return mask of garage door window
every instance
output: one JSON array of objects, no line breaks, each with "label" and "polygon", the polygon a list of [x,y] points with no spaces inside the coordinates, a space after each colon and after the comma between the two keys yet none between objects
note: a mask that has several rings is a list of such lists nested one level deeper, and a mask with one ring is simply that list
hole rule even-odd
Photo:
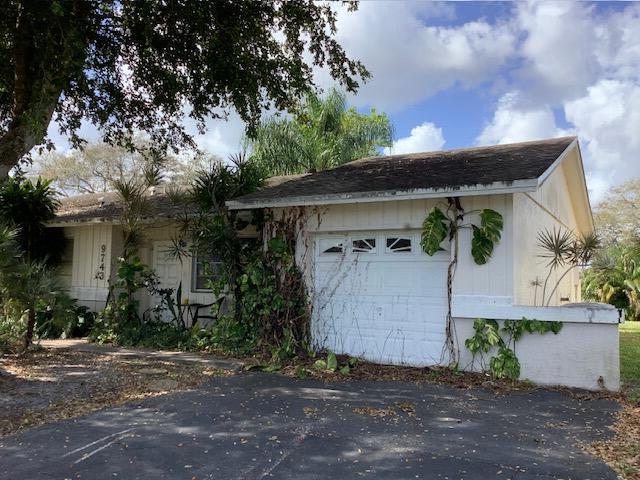
[{"label": "garage door window", "polygon": [[401,237],[387,237],[386,242],[387,252],[392,253],[410,253],[412,250],[412,242],[411,238]]},{"label": "garage door window", "polygon": [[326,238],[320,240],[320,252],[323,254],[342,254],[344,251],[344,239],[336,239]]},{"label": "garage door window", "polygon": [[355,253],[376,253],[376,238],[362,238],[358,239],[352,239],[352,251]]}]

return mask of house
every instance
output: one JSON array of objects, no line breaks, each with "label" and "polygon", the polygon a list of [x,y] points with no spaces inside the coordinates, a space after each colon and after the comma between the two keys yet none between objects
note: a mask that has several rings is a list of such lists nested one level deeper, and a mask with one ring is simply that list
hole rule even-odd
[{"label": "house", "polygon": [[[63,199],[54,221],[48,224],[48,228],[62,228],[67,239],[66,248],[59,270],[59,278],[72,297],[77,299],[78,303],[98,312],[105,307],[109,290],[109,280],[116,272],[118,258],[122,253],[122,230],[120,224],[122,205],[114,192],[79,195]],[[185,214],[184,207],[175,205],[162,187],[151,189],[148,195],[149,211],[143,221],[145,228],[138,254],[143,263],[152,267],[157,275],[162,287],[176,289],[181,283],[183,302],[193,305],[210,305],[214,300],[212,292],[207,288],[202,259],[195,253],[186,258],[179,259],[170,254],[174,241],[179,238],[181,222]],[[140,303],[139,314],[144,314],[160,300],[140,291],[137,297]],[[209,259],[214,268],[216,259]]]},{"label": "house", "polygon": [[[534,306],[535,280],[545,279],[548,270],[537,246],[538,232],[560,228],[584,235],[594,229],[578,140],[574,136],[522,143],[434,152],[366,158],[326,171],[299,176],[228,202],[229,208],[239,210],[267,209],[277,218],[299,217],[295,256],[304,273],[312,303],[312,337],[316,346],[382,363],[420,365],[449,364],[445,328],[448,311],[447,272],[453,251],[446,240],[434,256],[425,255],[420,245],[422,223],[431,208],[455,197],[467,213],[490,207],[504,218],[502,237],[486,265],[476,265],[470,253],[471,231],[461,231],[458,260],[452,287],[453,339],[460,354],[459,368],[478,369],[463,341],[473,334],[472,325],[475,318],[510,319],[530,318],[564,322],[559,334],[528,335],[518,343],[517,352],[522,368],[521,377],[540,383],[615,390],[619,389],[618,314],[614,309],[596,305],[580,305],[580,276],[576,269],[564,276],[549,307]],[[550,281],[560,280],[561,270]]]}]

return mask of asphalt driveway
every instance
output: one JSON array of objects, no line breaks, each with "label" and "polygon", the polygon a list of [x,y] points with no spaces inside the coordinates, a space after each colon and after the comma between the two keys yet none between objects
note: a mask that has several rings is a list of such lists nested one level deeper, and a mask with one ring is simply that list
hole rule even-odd
[{"label": "asphalt driveway", "polygon": [[55,479],[219,479],[326,479],[337,480],[363,478],[394,479],[548,479],[616,479],[616,475],[600,461],[582,452],[576,442],[588,442],[608,436],[616,403],[608,400],[577,400],[564,394],[542,390],[500,396],[484,390],[460,390],[441,386],[391,382],[355,382],[331,384],[258,373],[250,373],[214,379],[197,390],[163,396],[101,411],[81,418],[46,425],[0,440],[0,477],[14,480]]}]

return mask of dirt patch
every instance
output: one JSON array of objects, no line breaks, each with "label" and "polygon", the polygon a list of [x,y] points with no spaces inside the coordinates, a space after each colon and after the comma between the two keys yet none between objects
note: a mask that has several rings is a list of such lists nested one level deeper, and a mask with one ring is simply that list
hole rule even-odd
[{"label": "dirt patch", "polygon": [[612,426],[615,433],[612,439],[583,446],[590,453],[601,458],[625,480],[640,480],[640,403],[632,404],[628,402],[623,404],[623,408],[617,413],[616,423]]},{"label": "dirt patch", "polygon": [[128,401],[196,387],[211,376],[230,375],[231,372],[215,369],[203,364],[174,362],[142,358],[125,358],[103,353],[84,352],[58,349],[33,351],[21,356],[0,356],[0,436],[11,434],[26,428],[62,419],[74,417]]},{"label": "dirt patch", "polygon": [[396,411],[392,408],[385,408],[363,407],[358,407],[353,409],[354,413],[361,415],[365,415],[375,417],[379,417],[396,416]]},{"label": "dirt patch", "polygon": [[[315,359],[299,359],[294,363],[282,367],[278,372],[291,377],[301,377],[319,379],[329,383],[364,380],[369,381],[398,381],[414,383],[424,383],[445,385],[461,389],[485,388],[491,390],[495,393],[507,393],[515,391],[530,391],[540,387],[527,382],[495,381],[487,374],[459,371],[445,367],[425,367],[421,368],[406,366],[384,365],[358,360],[357,365],[345,373],[338,369],[334,371],[319,369],[314,366]],[[247,362],[249,370],[255,368],[256,364],[264,365],[266,361],[254,358]],[[341,355],[337,356],[339,365],[346,365],[350,357]],[[585,392],[574,392],[581,395]]]}]

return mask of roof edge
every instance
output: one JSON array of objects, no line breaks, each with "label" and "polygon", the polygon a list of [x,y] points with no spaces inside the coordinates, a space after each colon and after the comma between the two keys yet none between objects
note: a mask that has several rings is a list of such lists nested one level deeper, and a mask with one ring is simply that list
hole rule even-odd
[{"label": "roof edge", "polygon": [[563,151],[551,165],[537,178],[538,188],[542,186],[547,179],[555,170],[568,156],[572,149],[578,145],[578,141],[577,137],[573,137],[574,139]]},{"label": "roof edge", "polygon": [[486,195],[493,195],[513,193],[531,192],[538,189],[538,178],[526,180],[517,180],[513,182],[496,182],[489,184],[481,184],[452,188],[440,188],[418,189],[399,191],[390,191],[392,190],[364,192],[352,194],[335,194],[311,196],[288,197],[284,199],[269,200],[252,202],[227,201],[227,207],[232,210],[247,210],[265,208],[292,207],[297,206],[323,205],[378,202],[385,201],[410,200],[449,197],[461,197],[481,194]]},{"label": "roof edge", "polygon": [[588,213],[587,218],[588,225],[586,230],[594,231],[595,227],[592,208],[591,206],[584,168],[584,163],[583,161],[578,137],[574,137],[574,139],[559,156],[538,179],[538,188],[540,188],[556,169],[568,158],[570,158],[570,153],[576,149],[577,168],[580,173],[581,192],[582,200],[587,206]]}]

